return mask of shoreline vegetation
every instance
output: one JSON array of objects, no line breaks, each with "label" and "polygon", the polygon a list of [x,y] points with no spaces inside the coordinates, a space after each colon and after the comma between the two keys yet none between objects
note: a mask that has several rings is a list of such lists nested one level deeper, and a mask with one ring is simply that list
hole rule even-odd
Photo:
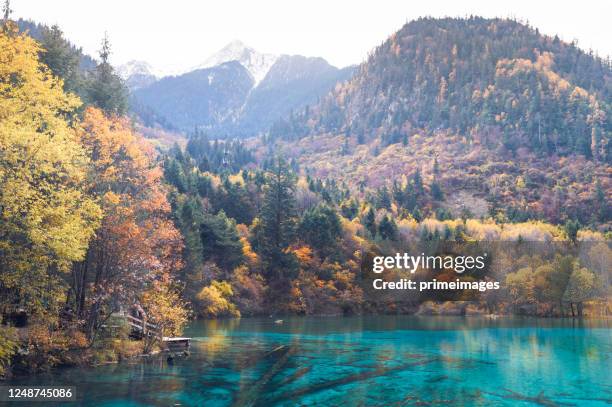
[{"label": "shoreline vegetation", "polygon": [[[183,352],[175,354],[161,347],[155,347],[146,352],[143,351],[144,347],[142,339],[129,338],[129,334],[122,339],[113,339],[112,344],[107,344],[97,349],[90,348],[66,350],[63,358],[56,360],[53,365],[48,365],[36,370],[19,369],[14,371],[10,370],[5,371],[0,381],[27,377],[33,374],[47,372],[57,369],[80,367],[97,367],[125,363],[130,364],[143,362],[152,358],[165,360],[188,356],[190,352]],[[553,321],[574,321],[578,322],[597,321],[612,321],[610,314],[597,315],[587,311],[583,316],[551,316],[519,315],[511,313],[491,314],[474,303],[465,301],[453,302],[437,302],[429,301],[422,304],[414,314],[405,313],[395,314],[390,313],[372,314],[362,314],[349,316],[342,314],[325,314],[311,315],[307,317],[321,319],[343,317],[348,318],[358,316],[364,317],[377,315],[389,317],[410,316],[426,318],[437,317],[465,318],[498,320],[502,321],[509,318],[524,317],[527,321],[539,319]],[[197,319],[191,322],[217,321],[221,322],[241,319],[241,317],[222,317],[213,320]],[[602,311],[601,304],[587,304],[585,308],[600,311]],[[283,319],[275,319],[270,316],[269,318],[274,324],[281,325],[285,323]],[[27,337],[27,334],[19,333],[19,329],[13,329],[18,332],[11,333],[17,337]],[[294,314],[290,314],[285,317],[295,318],[299,317]]]},{"label": "shoreline vegetation", "polygon": [[[610,316],[610,184],[601,173],[609,170],[607,101],[599,103],[595,79],[592,93],[576,92],[575,106],[580,138],[562,141],[558,133],[565,121],[549,126],[550,140],[533,154],[562,154],[579,159],[582,179],[562,179],[575,187],[557,187],[549,173],[532,172],[528,178],[501,173],[487,195],[474,205],[450,206],[454,182],[443,177],[449,168],[430,154],[419,165],[375,185],[323,176],[328,162],[304,166],[308,160],[289,151],[284,158],[275,154],[301,133],[294,128],[287,130],[288,140],[266,136],[254,141],[210,139],[202,129],[195,129],[184,147],[157,148],[140,134],[138,118],[129,113],[129,93],[109,62],[110,42],[105,37],[96,66],[83,68],[81,51],[65,40],[58,26],[43,28],[37,41],[11,21],[7,1],[0,34],[0,376],[27,374],[60,366],[109,363],[160,351],[160,340],[150,335],[137,340],[128,325],[113,316],[118,312],[128,313],[155,324],[163,336],[179,336],[190,319],[258,316],[402,314],[437,315],[522,315],[584,318]],[[369,279],[376,277],[367,266],[372,257],[404,252],[418,253],[445,242],[467,245],[473,250],[492,250],[485,274],[461,276],[465,279],[499,281],[503,288],[478,295],[461,291],[418,297],[408,302],[392,296],[371,297]],[[477,145],[509,161],[520,156],[510,121],[521,121],[520,131],[533,130],[533,121],[504,116],[501,124],[487,123],[487,131],[475,127],[448,140],[466,139],[467,134],[486,135]],[[372,144],[372,158],[391,145],[412,154],[405,134],[419,131],[419,147],[427,129],[394,125],[394,138]],[[551,54],[534,57],[536,65],[524,61],[516,68],[509,61],[501,73],[518,73],[544,67],[556,90],[568,90],[564,81],[549,72]],[[334,106],[329,100],[323,131],[334,131]],[[499,79],[499,96],[508,94],[517,78]],[[436,270],[436,278],[454,282],[457,275],[453,270]],[[354,141],[335,146],[342,157],[348,155]],[[568,100],[551,98],[546,101],[558,111]],[[594,142],[592,150],[584,133],[589,125]],[[504,248],[490,249],[491,242],[506,242]],[[547,248],[532,251],[530,244],[535,242]],[[431,277],[431,271],[418,270],[422,278]],[[397,279],[403,277],[401,270],[390,270]],[[450,85],[445,83],[442,96],[447,97]],[[445,106],[436,115],[449,114]],[[458,148],[472,148],[467,141]]]}]

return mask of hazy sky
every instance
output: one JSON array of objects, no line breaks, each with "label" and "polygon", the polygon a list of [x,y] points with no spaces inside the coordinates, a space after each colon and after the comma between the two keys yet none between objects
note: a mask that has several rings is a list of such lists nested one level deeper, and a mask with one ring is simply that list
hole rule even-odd
[{"label": "hazy sky", "polygon": [[482,0],[478,1],[458,0],[439,1],[435,0],[402,1],[396,0],[363,1],[359,0],[230,0],[200,1],[174,0],[168,1],[140,0],[11,0],[12,15],[50,24],[58,23],[69,39],[89,53],[96,54],[104,31],[108,32],[113,48],[112,63],[120,64],[132,59],[143,60],[164,71],[178,70],[195,66],[229,42],[238,39],[262,52],[322,56],[334,65],[341,66],[362,62],[368,52],[383,41],[406,22],[421,16],[466,16],[471,14],[489,17],[514,17],[525,20],[545,34],[557,34],[563,39],[569,41],[576,39],[582,48],[591,48],[601,55],[612,55],[612,0],[554,1],[520,0]]}]

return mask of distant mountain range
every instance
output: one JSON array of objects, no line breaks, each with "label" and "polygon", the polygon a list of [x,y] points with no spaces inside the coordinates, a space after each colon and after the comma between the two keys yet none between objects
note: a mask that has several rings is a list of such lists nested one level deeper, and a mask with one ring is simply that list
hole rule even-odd
[{"label": "distant mountain range", "polygon": [[[174,75],[167,75],[143,61],[133,60],[116,68],[117,73],[122,77],[130,91],[130,111],[143,125],[154,128],[159,127],[176,132],[188,133],[197,128],[208,132],[211,137],[245,137],[267,132],[272,124],[283,117],[289,117],[292,111],[300,110],[309,104],[315,103],[338,83],[350,79],[356,67],[336,68],[323,59],[293,55],[277,55],[261,53],[239,41],[233,41],[198,65]],[[20,31],[27,31],[34,39],[42,40],[44,25],[27,20],[18,20]],[[84,75],[98,64],[94,58],[80,51],[80,68]]]},{"label": "distant mountain range", "polygon": [[326,94],[339,82],[349,79],[354,71],[354,67],[339,69],[327,63],[324,59],[292,55],[276,55],[260,53],[238,41],[234,41],[189,71],[176,76],[160,77],[148,63],[140,61],[133,61],[119,67],[118,71],[132,91],[132,109],[151,126],[161,125],[188,132],[197,127],[210,132],[212,136],[219,137],[248,136],[267,131],[272,123],[294,110],[300,109]]}]

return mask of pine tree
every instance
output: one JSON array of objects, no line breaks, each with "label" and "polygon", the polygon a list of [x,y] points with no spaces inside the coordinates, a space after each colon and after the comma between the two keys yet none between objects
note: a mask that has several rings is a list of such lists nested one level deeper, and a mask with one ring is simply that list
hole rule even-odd
[{"label": "pine tree", "polygon": [[391,197],[388,190],[387,186],[383,186],[383,187],[378,189],[377,191],[376,200],[376,205],[379,210],[381,208],[386,209],[390,209],[391,207]]},{"label": "pine tree", "polygon": [[341,150],[341,155],[348,155],[349,153],[349,143],[347,135],[346,137],[345,135],[344,140]]},{"label": "pine tree", "polygon": [[166,179],[170,184],[175,186],[179,193],[186,193],[188,189],[187,181],[180,162],[176,159],[170,158],[164,163],[164,175]]},{"label": "pine tree", "polygon": [[265,266],[268,277],[277,277],[281,279],[287,277],[293,270],[294,259],[285,252],[295,239],[296,217],[294,192],[295,188],[295,176],[290,170],[287,164],[282,158],[278,158],[267,178],[262,208],[259,217],[260,223],[256,230],[255,237],[256,241],[254,246],[261,256]]},{"label": "pine tree", "polygon": [[357,215],[358,209],[358,205],[355,199],[350,199],[343,201],[340,206],[340,209],[342,216],[350,220],[351,220]]},{"label": "pine tree", "polygon": [[195,198],[187,198],[186,200],[177,202],[177,197],[174,196],[173,208],[176,208],[174,212],[176,217],[176,222],[181,232],[184,244],[184,249],[182,255],[184,262],[181,279],[185,282],[185,293],[188,298],[194,298],[202,283],[202,279],[201,266],[204,260],[204,250],[202,244],[200,225],[203,221],[203,214],[201,204],[199,200]]},{"label": "pine tree", "polygon": [[86,97],[88,102],[100,108],[106,113],[110,115],[123,115],[127,112],[128,102],[127,89],[121,78],[115,72],[109,61],[111,50],[110,43],[106,34],[102,42],[102,47],[99,53],[100,61],[89,81]]},{"label": "pine tree", "polygon": [[385,215],[382,219],[378,228],[379,233],[382,239],[391,240],[397,240],[398,234],[398,230],[397,226],[394,221]]},{"label": "pine tree", "polygon": [[441,201],[444,200],[444,195],[440,186],[438,182],[434,181],[432,183],[430,188],[431,192],[432,198],[437,201]]},{"label": "pine tree", "polygon": [[298,230],[300,239],[301,239],[324,256],[333,253],[335,249],[342,230],[341,228],[340,219],[334,209],[324,204],[320,204],[314,208],[307,210],[300,222]]},{"label": "pine tree", "polygon": [[373,238],[376,234],[377,226],[376,227],[375,215],[374,211],[372,207],[370,207],[363,221],[363,225],[370,233]]},{"label": "pine tree", "polygon": [[54,75],[60,78],[64,81],[64,90],[81,94],[81,80],[79,72],[79,66],[81,54],[80,50],[76,49],[63,37],[63,33],[57,25],[53,25],[51,28],[43,27],[41,44],[43,48],[40,59],[43,63],[48,66]]},{"label": "pine tree", "polygon": [[593,197],[593,200],[597,209],[595,214],[596,220],[603,223],[608,221],[610,217],[610,212],[608,200],[605,193],[599,180],[597,180]]},{"label": "pine tree", "polygon": [[420,196],[423,192],[423,183],[421,175],[421,172],[419,168],[417,168],[413,176],[413,183],[415,191],[416,194]]},{"label": "pine tree", "polygon": [[200,233],[203,251],[203,256],[204,260],[212,260],[225,271],[229,272],[242,263],[243,259],[242,245],[236,230],[236,224],[234,220],[227,217],[224,211],[220,210],[217,215],[205,214],[202,222],[200,226]]},{"label": "pine tree", "polygon": [[576,243],[577,238],[577,234],[580,228],[580,224],[578,221],[574,220],[569,220],[564,224],[564,229],[568,238],[573,242],[571,243]]},{"label": "pine tree", "polygon": [[10,0],[5,0],[2,10],[3,14],[3,27],[5,31],[8,29],[8,25],[10,20],[10,16],[12,12],[12,10],[10,7]]}]

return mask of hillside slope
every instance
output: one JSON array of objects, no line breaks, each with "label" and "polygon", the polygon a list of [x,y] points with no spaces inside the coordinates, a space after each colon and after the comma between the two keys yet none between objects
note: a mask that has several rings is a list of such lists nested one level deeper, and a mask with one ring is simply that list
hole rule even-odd
[{"label": "hillside slope", "polygon": [[166,77],[146,87],[134,90],[132,95],[140,105],[145,106],[165,118],[174,126],[182,130],[191,131],[196,126],[207,128],[217,125],[242,106],[253,85],[253,79],[247,70],[238,61],[232,61],[210,68],[200,69],[175,77]]},{"label": "hillside slope", "polygon": [[354,71],[354,67],[339,69],[331,65],[321,58],[310,58],[297,55],[293,56],[283,55],[278,58],[265,77],[252,91],[248,96],[243,107],[232,120],[222,124],[225,133],[240,136],[249,136],[268,129],[275,121],[294,110],[302,108],[306,105],[316,102],[318,98],[324,95],[332,89],[336,83],[350,78]]},{"label": "hillside slope", "polygon": [[[559,224],[573,218],[584,224],[602,225],[610,223],[611,169],[611,68],[609,62],[553,37],[543,36],[535,29],[511,20],[472,18],[468,19],[422,19],[409,23],[378,47],[350,80],[337,86],[319,102],[274,123],[267,141],[297,161],[303,170],[314,177],[343,181],[366,196],[389,193],[399,209],[414,214],[450,211],[453,216],[469,213],[481,217],[495,216],[507,220],[545,219]],[[413,179],[417,174],[424,184],[423,192],[417,200]]]},{"label": "hillside slope", "polygon": [[554,153],[565,154],[576,152],[605,161],[610,159],[610,130],[611,126],[610,101],[612,78],[610,63],[581,50],[574,44],[566,44],[558,39],[541,35],[538,30],[511,20],[473,18],[467,19],[448,19],[421,19],[407,24],[375,50],[350,81],[337,87],[318,104],[273,127],[272,134],[295,139],[309,134],[344,133],[361,141],[379,137],[385,145],[405,141],[416,129],[430,133],[444,128],[469,137],[475,133],[486,133],[509,150],[525,145],[544,154]]}]

